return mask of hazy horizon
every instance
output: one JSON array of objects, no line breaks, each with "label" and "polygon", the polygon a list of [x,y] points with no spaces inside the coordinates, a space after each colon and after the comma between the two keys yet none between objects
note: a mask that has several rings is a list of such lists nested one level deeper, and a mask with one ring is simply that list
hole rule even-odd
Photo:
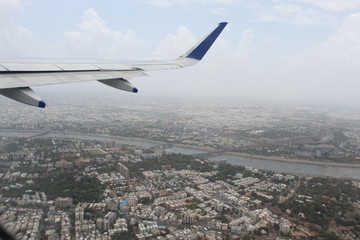
[{"label": "hazy horizon", "polygon": [[[138,95],[154,97],[207,99],[211,98],[246,99],[253,101],[289,102],[320,105],[333,105],[349,107],[359,107],[360,69],[360,0],[355,0],[344,2],[339,0],[323,1],[255,1],[218,0],[214,1],[181,0],[140,0],[124,3],[116,1],[99,2],[80,0],[75,3],[67,0],[55,3],[42,0],[31,1],[19,0],[2,0],[0,4],[0,59],[52,58],[81,59],[96,61],[103,59],[172,59],[182,54],[220,22],[228,20],[229,24],[209,52],[199,64],[189,68],[174,71],[150,72],[148,77],[129,79],[140,91]],[[92,95],[96,93],[91,89],[97,89],[96,94],[107,96],[115,91],[98,83],[81,83],[67,86],[63,85],[34,88],[45,100],[48,92],[63,92],[72,91],[76,94]]]}]

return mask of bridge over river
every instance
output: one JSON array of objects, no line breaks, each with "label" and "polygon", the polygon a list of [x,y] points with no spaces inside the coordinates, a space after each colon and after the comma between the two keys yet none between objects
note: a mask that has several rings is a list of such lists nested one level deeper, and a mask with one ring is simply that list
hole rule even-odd
[{"label": "bridge over river", "polygon": [[222,150],[217,150],[219,151],[208,152],[193,154],[191,154],[192,157],[199,158],[206,158],[218,156],[223,154],[224,153],[226,152]]}]

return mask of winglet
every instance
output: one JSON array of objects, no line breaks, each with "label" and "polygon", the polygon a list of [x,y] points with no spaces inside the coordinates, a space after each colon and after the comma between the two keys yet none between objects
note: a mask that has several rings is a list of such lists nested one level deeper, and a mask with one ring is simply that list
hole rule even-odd
[{"label": "winglet", "polygon": [[180,57],[183,58],[189,58],[194,59],[200,61],[204,56],[215,41],[223,30],[227,24],[227,22],[221,22],[212,32],[200,41],[192,48]]}]

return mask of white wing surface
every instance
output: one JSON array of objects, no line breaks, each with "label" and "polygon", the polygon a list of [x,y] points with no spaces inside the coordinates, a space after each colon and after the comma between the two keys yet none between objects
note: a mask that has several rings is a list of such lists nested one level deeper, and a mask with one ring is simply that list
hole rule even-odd
[{"label": "white wing surface", "polygon": [[29,63],[21,62],[0,62],[0,94],[20,102],[31,105],[44,108],[46,104],[30,87],[37,86],[79,82],[96,80],[109,86],[119,89],[136,93],[138,90],[127,80],[136,77],[147,76],[145,72],[150,71],[177,69],[193,65],[201,60],[228,23],[224,22],[220,24],[193,47],[183,55],[176,59],[168,61],[156,61],[128,62],[110,63],[106,62],[100,63],[55,63],[33,62]]}]

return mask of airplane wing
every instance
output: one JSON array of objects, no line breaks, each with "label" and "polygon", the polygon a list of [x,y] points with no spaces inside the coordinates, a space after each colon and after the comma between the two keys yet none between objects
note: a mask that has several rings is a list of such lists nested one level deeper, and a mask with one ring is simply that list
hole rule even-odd
[{"label": "airplane wing", "polygon": [[106,62],[100,63],[55,63],[33,62],[29,63],[19,62],[0,62],[0,94],[17,101],[34,106],[44,108],[47,104],[29,87],[37,86],[78,82],[87,81],[98,81],[112,87],[119,89],[136,93],[138,90],[127,80],[134,77],[147,76],[145,72],[149,71],[177,69],[193,65],[201,60],[228,23],[222,22],[212,31],[194,46],[184,54],[174,60],[166,61],[121,62],[115,63],[110,63]]}]

